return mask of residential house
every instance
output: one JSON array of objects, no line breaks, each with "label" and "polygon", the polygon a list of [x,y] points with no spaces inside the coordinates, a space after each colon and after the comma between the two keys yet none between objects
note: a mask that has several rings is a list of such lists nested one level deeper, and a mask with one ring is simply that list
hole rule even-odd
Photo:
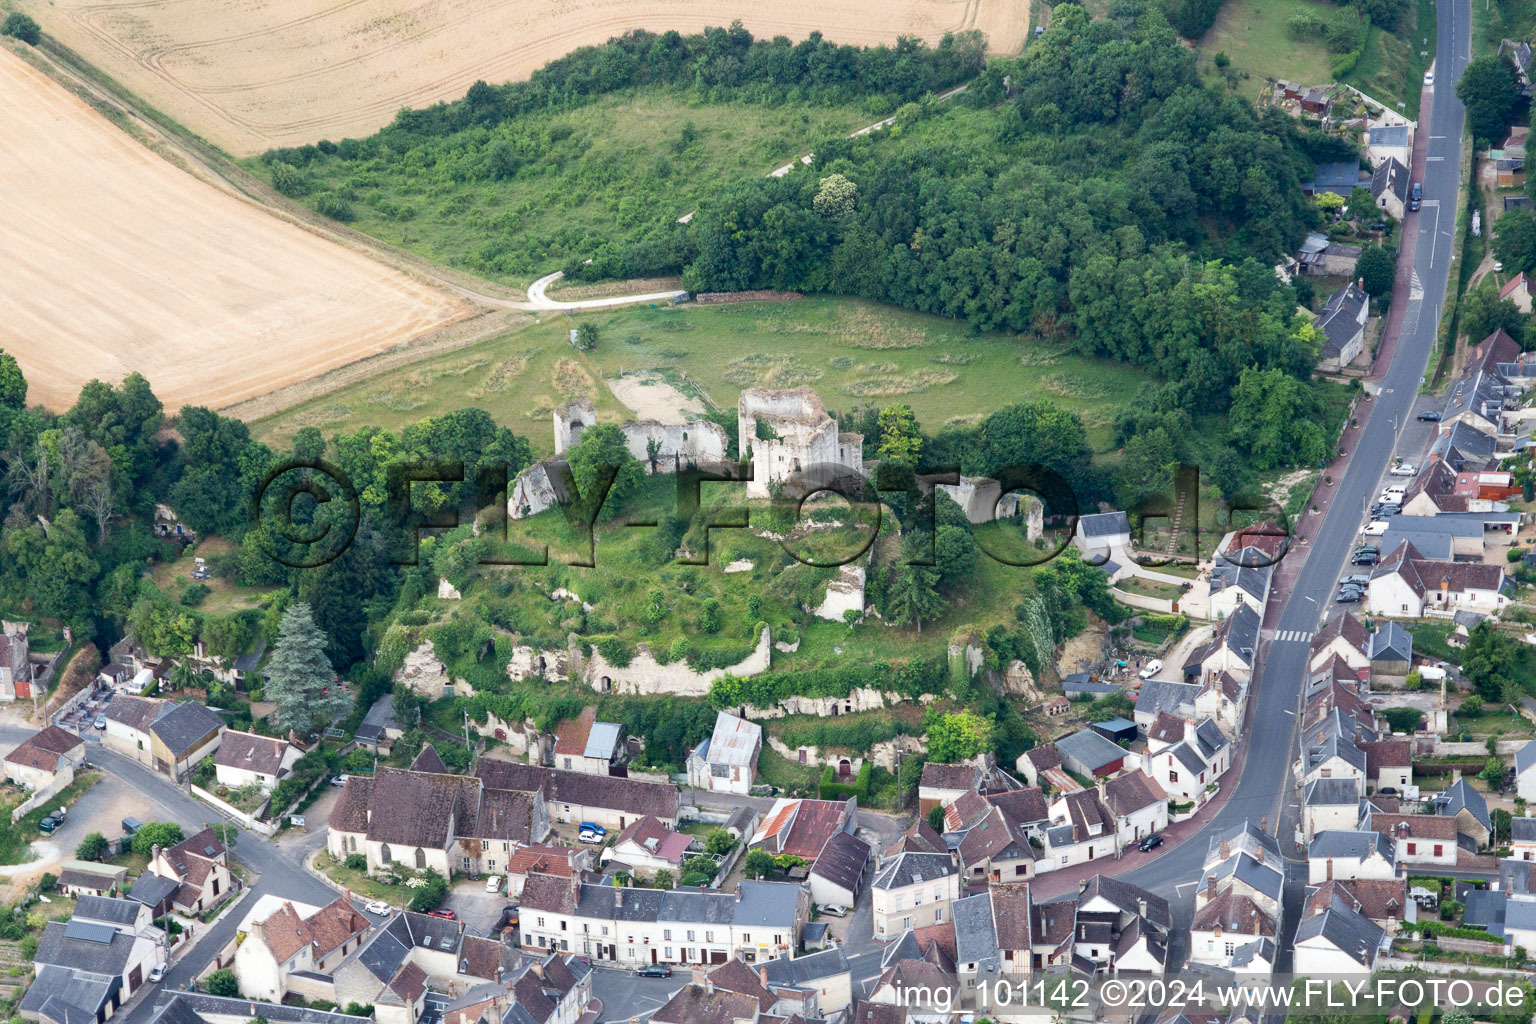
[{"label": "residential house", "polygon": [[832,1015],[843,1010],[852,1004],[852,974],[847,955],[840,946],[814,954],[792,957],[786,953],[757,965],[757,973],[767,989],[782,998],[792,993],[814,993],[814,1002],[800,1004],[813,1009],[813,1014]]},{"label": "residential house", "polygon": [[1146,680],[1138,693],[1133,716],[1137,726],[1145,731],[1152,729],[1159,720],[1159,715],[1167,715],[1177,719],[1193,720],[1196,715],[1196,702],[1202,691],[1200,683]]},{"label": "residential house", "polygon": [[1313,636],[1309,646],[1309,670],[1317,671],[1337,657],[1343,660],[1356,674],[1356,678],[1362,681],[1369,677],[1369,659],[1367,654],[1368,634],[1360,620],[1348,611],[1338,611]]},{"label": "residential house", "polygon": [[[377,1024],[414,1024],[424,1011],[429,978],[442,979],[443,986],[462,992],[488,981],[504,982],[527,963],[516,950],[499,942],[466,934],[464,923],[407,911],[396,913],[364,939],[360,948],[339,963],[332,973],[334,995],[325,997],[343,1004],[354,1002],[375,1006]],[[573,961],[556,966],[543,950],[537,954],[546,973],[565,968],[578,983],[589,987],[589,966]],[[572,1018],[568,1004],[564,1015],[557,1024],[567,1024]]]},{"label": "residential house", "polygon": [[962,872],[967,879],[990,879],[994,881],[1023,881],[1033,877],[1035,870],[1035,855],[1026,829],[999,805],[987,804],[988,810],[978,819],[971,822],[964,828],[961,840],[956,850]]},{"label": "residential house", "polygon": [[444,1024],[570,1024],[596,1017],[588,1009],[591,998],[592,969],[577,958],[549,954],[539,958],[530,958],[505,970],[493,981],[473,987],[441,1007],[441,1019]]},{"label": "residential house", "polygon": [[178,888],[170,899],[170,906],[188,916],[196,916],[220,904],[237,886],[230,868],[228,850],[211,829],[204,829],[168,849],[154,848],[147,872],[178,883]]},{"label": "residential house", "polygon": [[750,963],[772,958],[795,947],[810,910],[810,896],[803,887],[787,883],[742,881],[734,894],[690,889],[629,889],[537,875],[530,877],[524,889],[520,912],[523,948],[576,953],[619,966],[637,967],[643,964],[721,964],[738,955]]},{"label": "residential house", "polygon": [[1358,819],[1358,806],[1361,787],[1355,778],[1318,778],[1306,784],[1303,790],[1302,803],[1304,837],[1309,842],[1321,832],[1331,830],[1352,830]]},{"label": "residential house", "polygon": [[56,726],[50,725],[29,737],[5,756],[5,774],[10,781],[29,790],[46,790],[52,787],[63,788],[73,781],[75,770],[84,762],[86,750],[82,738]]},{"label": "residential house", "polygon": [[65,860],[61,865],[58,875],[57,889],[64,895],[82,896],[89,895],[104,896],[123,890],[126,876],[126,868],[107,864],[75,860]]},{"label": "residential house", "polygon": [[273,1004],[232,997],[218,997],[202,993],[167,988],[156,994],[148,1024],[246,1024],[256,1017],[264,1018],[272,1024],[370,1024],[370,1018],[294,1005]]},{"label": "residential house", "polygon": [[1395,621],[1388,621],[1370,635],[1369,650],[1371,681],[1375,683],[1391,684],[1403,682],[1411,669],[1413,651],[1412,636]]},{"label": "residential house", "polygon": [[1044,855],[1039,858],[1037,872],[1052,870],[1115,855],[1120,848],[1117,819],[1100,800],[1096,789],[1081,789],[1056,796],[1051,806],[1053,824],[1045,829]]},{"label": "residential house", "polygon": [[1457,862],[1456,825],[1454,819],[1427,815],[1369,812],[1362,818],[1362,828],[1378,831],[1395,843],[1394,862],[1409,867],[1454,867]]},{"label": "residential house", "polygon": [[[356,853],[364,855],[370,873],[434,869],[447,878],[455,869],[466,873],[500,873],[517,849],[542,841],[549,831],[550,812],[543,791],[494,788],[478,777],[380,767],[372,778],[351,776],[330,815],[327,848],[339,860]],[[602,789],[611,783],[643,785],[626,780],[575,773],[555,773],[571,781],[561,783],[568,796],[585,784]],[[480,774],[492,774],[486,766],[508,764],[481,759]]]},{"label": "residential house", "polygon": [[1244,602],[1235,606],[1231,614],[1218,625],[1211,640],[1190,652],[1183,670],[1187,680],[1192,677],[1207,682],[1225,673],[1244,684],[1251,680],[1254,659],[1257,653],[1261,618],[1255,605],[1250,602]]},{"label": "residential house", "polygon": [[[329,976],[351,952],[360,948],[371,927],[369,919],[352,905],[349,892],[323,907],[294,902],[269,894],[262,896],[244,917],[236,931],[246,937],[235,946],[233,965],[243,996],[281,1003],[292,990],[308,998],[334,998],[334,983]],[[325,976],[319,983],[308,975]]]},{"label": "residential house", "polygon": [[1128,550],[1131,544],[1131,530],[1128,515],[1122,511],[1086,515],[1078,518],[1073,541],[1085,559],[1091,560],[1108,558],[1112,552]]},{"label": "residential house", "polygon": [[1418,619],[1430,614],[1449,616],[1457,610],[1470,610],[1491,613],[1499,612],[1510,600],[1504,592],[1505,580],[1503,568],[1497,565],[1425,560],[1413,545],[1404,542],[1393,550],[1374,568],[1367,591],[1367,607],[1374,614]]},{"label": "residential house", "polygon": [[1536,896],[1524,894],[1511,894],[1505,906],[1504,936],[1506,943],[1513,947],[1536,948]]},{"label": "residential house", "polygon": [[979,790],[982,784],[982,770],[979,765],[971,763],[948,764],[935,762],[926,762],[919,781],[918,798],[918,817],[925,816],[932,808],[947,806],[969,791]]},{"label": "residential house", "polygon": [[1511,823],[1511,844],[1512,858],[1523,861],[1536,861],[1536,817],[1515,817]]},{"label": "residential house", "polygon": [[[1315,172],[1312,182],[1303,185],[1303,190],[1314,196],[1323,193],[1333,193],[1348,199],[1354,188],[1367,186],[1369,181],[1357,161],[1322,163],[1315,165]],[[1303,99],[1303,110],[1307,101]]]},{"label": "residential house", "polygon": [[1309,883],[1315,885],[1326,882],[1364,879],[1377,880],[1395,878],[1397,869],[1396,849],[1390,837],[1376,831],[1327,830],[1318,833],[1308,846],[1308,869]]},{"label": "residential house", "polygon": [[108,704],[103,714],[107,721],[102,741],[105,746],[129,756],[165,775],[180,780],[203,758],[215,750],[225,729],[224,721],[217,713],[195,701],[176,703],[166,700],[121,695]]},{"label": "residential house", "polygon": [[1375,967],[1386,934],[1381,928],[1341,898],[1333,900],[1326,910],[1303,917],[1298,925],[1293,948],[1294,970],[1297,974],[1312,976],[1331,976],[1353,974],[1369,974]]},{"label": "residential house", "polygon": [[873,935],[878,940],[893,938],[910,929],[944,923],[950,920],[950,906],[960,895],[960,873],[949,853],[904,852],[881,860],[871,886],[873,909]]},{"label": "residential house", "polygon": [[1351,365],[1361,353],[1369,310],[1369,297],[1357,283],[1351,282],[1329,297],[1315,324],[1323,336],[1318,366],[1323,372],[1338,372]]},{"label": "residential house", "polygon": [[139,902],[148,908],[154,917],[161,918],[177,909],[174,902],[181,888],[181,882],[174,878],[160,876],[146,870],[134,880],[127,894],[128,898]]},{"label": "residential house", "polygon": [[1517,795],[1528,802],[1536,802],[1536,739],[1516,751],[1515,763]]},{"label": "residential house", "polygon": [[807,880],[813,902],[820,906],[854,907],[871,862],[872,852],[867,843],[850,832],[838,830],[829,837],[811,864]]},{"label": "residential house", "polygon": [[68,921],[48,921],[32,962],[35,977],[17,1007],[21,1015],[31,1020],[89,1022],[107,1020],[147,982],[150,970],[165,959],[163,944],[146,929],[138,931],[102,921],[73,917]]},{"label": "residential house", "polygon": [[[1407,166],[1395,155],[1378,164],[1372,174],[1370,189],[1379,209],[1398,221],[1403,218],[1410,191],[1411,175]],[[1407,135],[1408,125],[1399,127],[1371,129],[1371,137],[1373,146],[1378,137],[1377,132],[1387,132],[1400,131]]]},{"label": "residential house", "polygon": [[522,847],[513,852],[505,863],[506,893],[512,896],[519,895],[528,877],[534,874],[549,874],[570,878],[591,867],[592,855],[589,850],[580,850],[562,846],[535,844]]},{"label": "residential house", "polygon": [[[1182,735],[1178,740],[1151,753],[1152,741],[1149,736],[1148,773],[1166,793],[1167,797],[1181,804],[1202,805],[1214,794],[1217,781],[1231,765],[1231,744],[1212,719],[1206,719],[1198,723],[1182,721]],[[1159,734],[1159,745],[1168,734],[1166,729]]]},{"label": "residential house", "polygon": [[6,622],[0,632],[0,701],[29,700],[32,696],[32,672],[26,626]]},{"label": "residential house", "polygon": [[1282,927],[1283,861],[1275,838],[1246,822],[1212,835],[1203,867],[1203,879],[1195,894],[1195,916],[1191,926],[1191,960],[1195,963],[1241,970],[1246,975],[1262,975],[1273,968],[1274,957],[1269,948],[1278,942]]},{"label": "residential house", "polygon": [[1483,795],[1472,787],[1463,777],[1434,799],[1435,811],[1438,816],[1454,818],[1457,835],[1467,837],[1481,850],[1490,844],[1493,829],[1487,801]]},{"label": "residential house", "polygon": [[662,869],[670,870],[676,878],[683,862],[690,855],[690,846],[702,853],[702,845],[694,836],[674,831],[650,816],[643,816],[630,824],[617,838],[612,849],[613,859],[630,867],[638,874],[648,875]]},{"label": "residential house", "polygon": [[1502,39],[1499,46],[1498,55],[1509,59],[1515,66],[1521,84],[1528,91],[1531,85],[1532,46],[1523,40],[1514,40]]},{"label": "residential house", "polygon": [[1135,771],[1099,783],[1098,789],[1101,802],[1116,820],[1116,826],[1121,847],[1130,846],[1151,835],[1163,831],[1168,826],[1168,795],[1146,771]]},{"label": "residential house", "polygon": [[1062,768],[1062,758],[1054,744],[1045,744],[1028,749],[1016,759],[1016,768],[1030,786],[1039,786],[1044,773]]},{"label": "residential house", "polygon": [[395,713],[393,696],[387,694],[375,701],[356,730],[356,737],[359,742],[375,752],[387,755],[391,751],[393,742],[403,736],[403,729]]},{"label": "residential house", "polygon": [[1087,699],[1097,701],[1113,695],[1124,692],[1124,687],[1108,683],[1095,681],[1086,673],[1072,673],[1062,680],[1063,695],[1069,700]]},{"label": "residential house", "polygon": [[268,794],[287,773],[303,754],[299,747],[285,739],[262,736],[254,733],[226,730],[214,757],[215,773],[219,783],[232,789],[242,789],[251,785]]},{"label": "residential house", "polygon": [[1463,422],[1484,433],[1497,437],[1505,432],[1504,412],[1515,405],[1523,388],[1502,373],[1500,366],[1514,362],[1520,355],[1521,345],[1500,328],[1484,339],[1469,353],[1461,376],[1452,384],[1446,406],[1443,412],[1440,429],[1444,431],[1457,422]]},{"label": "residential house", "polygon": [[1366,786],[1368,790],[1393,790],[1400,792],[1413,783],[1412,762],[1413,746],[1410,740],[1384,738],[1372,740],[1363,738],[1357,742],[1366,757]]},{"label": "residential house", "polygon": [[762,726],[721,710],[717,715],[712,735],[689,755],[687,767],[690,785],[708,791],[744,795],[750,792],[762,745]]},{"label": "residential house", "polygon": [[621,830],[638,817],[647,814],[674,828],[677,824],[680,795],[675,786],[631,779],[570,772],[482,757],[476,764],[475,774],[487,789],[541,794],[554,821],[562,823],[594,822],[610,829]]},{"label": "residential house", "polygon": [[1303,917],[1323,912],[1331,907],[1335,900],[1340,900],[1347,906],[1373,922],[1389,936],[1397,934],[1404,922],[1416,923],[1418,905],[1408,896],[1408,884],[1405,878],[1383,879],[1334,880],[1308,887],[1307,899],[1303,909]]},{"label": "residential house", "polygon": [[608,776],[615,765],[622,763],[623,758],[622,727],[616,724],[596,721],[596,707],[587,707],[574,719],[566,719],[555,729],[555,742],[553,750],[554,766],[561,770],[604,776]]},{"label": "residential house", "polygon": [[1500,299],[1506,299],[1514,303],[1520,312],[1528,314],[1532,312],[1532,301],[1530,283],[1525,271],[1521,271],[1508,281],[1500,290],[1499,295]]}]

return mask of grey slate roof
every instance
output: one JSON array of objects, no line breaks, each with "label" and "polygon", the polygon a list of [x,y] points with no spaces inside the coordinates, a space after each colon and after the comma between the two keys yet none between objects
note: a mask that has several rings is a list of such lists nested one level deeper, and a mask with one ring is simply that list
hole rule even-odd
[{"label": "grey slate roof", "polygon": [[153,909],[159,907],[179,889],[181,883],[177,880],[146,872],[134,881],[128,893],[130,898]]},{"label": "grey slate roof", "polygon": [[166,710],[150,727],[150,731],[160,738],[178,759],[191,750],[194,744],[224,724],[223,719],[215,712],[196,701],[184,701]]},{"label": "grey slate roof", "polygon": [[1197,775],[1206,770],[1208,766],[1206,762],[1188,742],[1182,741],[1166,751],[1168,755],[1177,759],[1186,770]]},{"label": "grey slate roof", "polygon": [[1256,611],[1246,603],[1234,609],[1233,614],[1222,624],[1226,631],[1226,645],[1236,653],[1248,664],[1252,664],[1258,645],[1260,626],[1260,618]]},{"label": "grey slate roof", "polygon": [[1520,930],[1527,931],[1536,930],[1536,900],[1530,899],[1512,899],[1507,902],[1505,910],[1505,926],[1507,930]]},{"label": "grey slate roof", "polygon": [[1209,839],[1206,860],[1206,867],[1221,859],[1220,851],[1223,841],[1228,845],[1229,857],[1243,852],[1256,858],[1262,852],[1267,863],[1280,863],[1282,859],[1279,843],[1275,838],[1247,820],[1216,833]]},{"label": "grey slate roof", "polygon": [[95,1024],[98,1013],[122,985],[119,977],[48,965],[42,967],[19,1005],[21,1010],[61,1024]]},{"label": "grey slate roof", "polygon": [[[156,1004],[157,1010],[162,1012],[177,1004],[199,1015],[249,1017],[253,1002],[245,999],[219,997],[201,993],[177,991],[163,992]],[[255,1002],[256,1014],[276,1024],[369,1024],[371,1018],[367,1018],[295,1006]],[[158,1015],[151,1024],[160,1024],[161,1019]]]},{"label": "grey slate roof", "polygon": [[74,917],[107,922],[120,925],[132,925],[136,920],[143,906],[136,900],[88,895],[78,897]]},{"label": "grey slate roof", "polygon": [[1232,857],[1207,869],[1206,874],[1213,875],[1219,880],[1231,876],[1263,894],[1277,900],[1281,899],[1284,881],[1282,873],[1275,868],[1261,862],[1244,853]]},{"label": "grey slate roof", "polygon": [[266,637],[260,637],[252,648],[241,655],[235,661],[233,667],[237,672],[246,673],[254,671],[266,651]]},{"label": "grey slate roof", "polygon": [[1150,679],[1144,682],[1136,699],[1136,712],[1140,714],[1153,715],[1163,711],[1178,716],[1179,707],[1184,706],[1192,708],[1201,688],[1199,684]]},{"label": "grey slate roof", "polygon": [[955,901],[951,906],[955,937],[956,964],[977,964],[979,970],[997,970],[1000,960],[990,892],[986,892]]},{"label": "grey slate roof", "polygon": [[1410,661],[1412,654],[1412,636],[1394,621],[1389,621],[1371,635],[1368,656],[1373,661]]},{"label": "grey slate roof", "polygon": [[1359,799],[1357,779],[1351,778],[1319,778],[1308,784],[1303,792],[1303,804],[1307,806],[1323,806],[1356,805]]},{"label": "grey slate roof", "polygon": [[1277,953],[1276,945],[1272,939],[1266,937],[1244,944],[1236,949],[1230,962],[1232,967],[1244,967],[1252,963],[1256,958],[1273,965],[1276,959]]},{"label": "grey slate roof", "polygon": [[1317,833],[1308,848],[1308,859],[1332,858],[1339,860],[1350,859],[1363,862],[1374,853],[1380,854],[1388,863],[1395,863],[1395,846],[1386,835],[1375,831],[1325,830]]},{"label": "grey slate roof", "polygon": [[1517,817],[1512,820],[1511,836],[1513,842],[1536,843],[1536,818],[1530,817]]},{"label": "grey slate roof", "polygon": [[959,873],[951,857],[946,854],[926,853],[902,853],[894,857],[885,859],[881,864],[872,883],[874,887],[887,890],[929,881]]},{"label": "grey slate roof", "polygon": [[1201,755],[1207,760],[1212,759],[1215,754],[1229,745],[1227,739],[1220,729],[1212,719],[1205,719],[1196,727],[1195,736],[1200,748]]},{"label": "grey slate roof", "polygon": [[1464,924],[1468,926],[1481,927],[1487,930],[1491,935],[1503,937],[1509,893],[1482,889],[1471,889],[1466,893],[1464,901]]},{"label": "grey slate roof", "polygon": [[1079,531],[1084,538],[1092,538],[1131,533],[1127,512],[1123,511],[1081,516],[1078,522]]},{"label": "grey slate roof", "polygon": [[355,732],[359,738],[375,742],[383,739],[387,728],[399,726],[394,711],[394,699],[392,695],[386,695],[376,700]]},{"label": "grey slate roof", "polygon": [[1491,820],[1486,800],[1482,794],[1473,789],[1464,778],[1459,780],[1442,794],[1436,801],[1438,813],[1443,816],[1454,816],[1464,809],[1468,810],[1481,825],[1491,831]]},{"label": "grey slate roof", "polygon": [[1522,773],[1536,763],[1536,740],[1533,740],[1516,752],[1515,762],[1517,773]]},{"label": "grey slate roof", "polygon": [[120,975],[129,960],[136,938],[102,925],[92,926],[72,921],[68,923],[53,921],[47,924],[44,935],[34,959],[37,964],[46,964],[107,975]]},{"label": "grey slate roof", "polygon": [[847,956],[841,947],[836,947],[818,953],[792,958],[785,955],[758,964],[764,969],[771,984],[783,986],[805,986],[817,980],[834,976],[850,971]]},{"label": "grey slate roof", "polygon": [[1064,758],[1071,758],[1092,771],[1126,757],[1126,751],[1105,737],[1090,730],[1086,729],[1055,741],[1055,746]]},{"label": "grey slate roof", "polygon": [[1373,964],[1384,933],[1380,927],[1357,912],[1346,908],[1334,907],[1323,912],[1302,919],[1298,925],[1295,944],[1320,936],[1363,966]]}]

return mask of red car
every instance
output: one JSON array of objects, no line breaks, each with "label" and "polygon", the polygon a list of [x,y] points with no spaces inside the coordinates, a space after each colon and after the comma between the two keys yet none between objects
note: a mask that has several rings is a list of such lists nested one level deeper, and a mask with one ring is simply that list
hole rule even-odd
[{"label": "red car", "polygon": [[427,915],[449,920],[457,920],[458,916],[454,910],[450,909],[439,909],[430,910]]}]

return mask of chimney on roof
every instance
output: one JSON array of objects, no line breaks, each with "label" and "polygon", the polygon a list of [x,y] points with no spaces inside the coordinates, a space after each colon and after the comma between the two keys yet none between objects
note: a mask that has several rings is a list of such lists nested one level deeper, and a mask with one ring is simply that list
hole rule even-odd
[{"label": "chimney on roof", "polygon": [[735,894],[735,901],[739,904],[742,898],[742,892],[740,884],[739,884]]},{"label": "chimney on roof", "polygon": [[1333,859],[1331,856],[1327,858],[1326,865],[1326,880],[1331,882],[1333,880],[1334,872],[1334,864]]},{"label": "chimney on roof", "polygon": [[1230,843],[1225,837],[1220,841],[1219,850],[1220,860],[1227,860],[1230,856]]},{"label": "chimney on roof", "polygon": [[766,989],[768,985],[768,976],[766,966],[759,966],[757,971],[760,984]]},{"label": "chimney on roof", "polygon": [[691,983],[695,986],[701,988],[705,986],[706,980],[706,973],[701,966],[695,965],[691,971]]},{"label": "chimney on roof", "polygon": [[1078,887],[1078,891],[1080,894],[1086,891],[1087,885],[1088,884],[1087,879],[1083,879],[1079,881]]},{"label": "chimney on roof", "polygon": [[1148,905],[1145,897],[1138,897],[1137,903],[1138,909],[1138,916],[1146,919],[1148,911]]},{"label": "chimney on roof", "polygon": [[545,976],[545,972],[544,963],[536,961],[531,964],[531,970],[538,978],[543,979]]},{"label": "chimney on roof", "polygon": [[614,892],[615,908],[622,908],[623,904],[623,887],[615,885],[614,888]]}]

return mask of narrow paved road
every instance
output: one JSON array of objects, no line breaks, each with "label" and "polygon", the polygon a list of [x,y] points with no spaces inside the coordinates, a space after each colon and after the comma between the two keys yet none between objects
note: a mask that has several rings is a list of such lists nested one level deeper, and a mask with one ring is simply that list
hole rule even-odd
[{"label": "narrow paved road", "polygon": [[[1413,272],[1417,287],[1395,301],[1406,303],[1401,334],[1347,471],[1335,487],[1329,510],[1275,625],[1275,635],[1289,631],[1311,637],[1354,545],[1365,510],[1406,423],[1413,422],[1412,409],[1437,332],[1438,316],[1445,300],[1457,199],[1464,110],[1453,89],[1470,55],[1470,0],[1445,0],[1438,4],[1437,83],[1421,113],[1430,133],[1424,165],[1414,168],[1415,180],[1423,181],[1424,211],[1407,219],[1403,231],[1418,231]],[[1290,855],[1297,853],[1293,841],[1295,786],[1290,767],[1298,748],[1298,716],[1308,653],[1307,640],[1273,640],[1261,647],[1245,766],[1232,797],[1206,828],[1160,858],[1124,875],[1127,880],[1174,897],[1187,897],[1198,877],[1212,833],[1246,821],[1267,823]]]},{"label": "narrow paved road", "polygon": [[[199,927],[192,949],[174,964],[159,987],[147,986],[123,1018],[128,1024],[141,1024],[151,1017],[157,990],[185,988],[234,936],[237,924],[253,900],[268,893],[320,906],[334,900],[338,892],[303,869],[303,858],[324,844],[324,830],[286,841],[281,845],[242,828],[232,855],[255,877],[251,890],[236,910],[210,928]],[[190,834],[205,823],[222,820],[213,808],[195,799],[165,778],[126,756],[107,749],[88,739],[87,762],[106,771],[150,802],[160,820],[177,822]],[[7,723],[0,725],[0,744],[15,745],[35,733],[34,727]],[[354,900],[360,911],[364,901]]]}]

